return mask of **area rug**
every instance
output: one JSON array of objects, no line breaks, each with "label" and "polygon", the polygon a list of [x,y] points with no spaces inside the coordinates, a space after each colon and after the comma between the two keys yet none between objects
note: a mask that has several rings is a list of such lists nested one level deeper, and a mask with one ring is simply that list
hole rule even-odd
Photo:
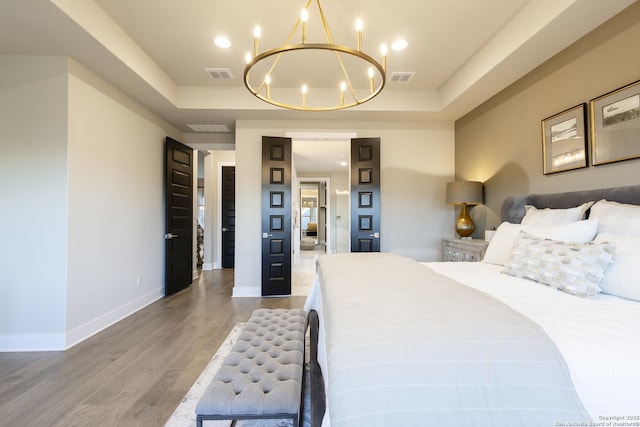
[{"label": "area rug", "polygon": [[[212,358],[204,370],[182,400],[169,419],[166,423],[164,427],[196,427],[196,423],[195,408],[200,397],[204,392],[210,383],[223,361],[230,351],[246,324],[244,323],[237,323]],[[236,427],[292,427],[292,420],[244,420],[236,422]],[[305,388],[305,395],[303,425],[305,427],[309,427],[310,423],[308,418],[309,410],[309,394],[306,386]],[[208,420],[203,422],[203,427],[228,427],[232,423],[229,421],[218,421]],[[305,384],[310,384],[307,380]],[[308,375],[307,371],[304,375]]]}]

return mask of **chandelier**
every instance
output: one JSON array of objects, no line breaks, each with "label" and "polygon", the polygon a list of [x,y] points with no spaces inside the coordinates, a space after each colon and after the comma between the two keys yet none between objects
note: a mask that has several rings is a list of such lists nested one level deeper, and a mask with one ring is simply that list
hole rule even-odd
[{"label": "chandelier", "polygon": [[[309,0],[283,45],[259,53],[258,48],[261,32],[260,27],[254,28],[253,53],[247,53],[244,74],[244,83],[248,90],[259,99],[273,105],[286,109],[306,111],[328,111],[344,109],[356,106],[371,100],[381,92],[386,83],[386,63],[387,47],[383,44],[380,50],[382,61],[378,61],[362,51],[362,21],[358,19],[355,27],[356,49],[336,44],[327,22],[319,0],[315,0],[319,15],[321,26],[320,34],[324,34],[327,43],[309,43],[307,39],[309,12],[309,7],[314,0]],[[317,70],[321,70],[320,82],[311,82],[311,75],[318,75]],[[295,43],[291,41],[297,33],[300,43]],[[300,84],[298,89],[289,86]]]}]

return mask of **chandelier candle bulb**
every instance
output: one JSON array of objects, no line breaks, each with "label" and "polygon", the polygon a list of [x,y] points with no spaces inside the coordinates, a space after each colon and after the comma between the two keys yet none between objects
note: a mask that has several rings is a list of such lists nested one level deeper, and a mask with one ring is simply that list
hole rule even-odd
[{"label": "chandelier candle bulb", "polygon": [[363,22],[361,19],[357,19],[356,21],[357,41],[357,49],[358,51],[362,51],[362,38]]},{"label": "chandelier candle bulb", "polygon": [[265,77],[266,93],[266,98],[269,99],[270,99],[270,86],[271,80],[270,75],[266,75]]},{"label": "chandelier candle bulb", "polygon": [[305,85],[303,85],[301,89],[302,93],[302,104],[304,108],[306,105],[306,94],[308,90],[306,83]]},{"label": "chandelier candle bulb", "polygon": [[258,40],[261,34],[261,30],[259,26],[256,26],[254,29],[254,57],[258,55]]},{"label": "chandelier candle bulb", "polygon": [[302,44],[306,43],[306,26],[308,19],[308,12],[306,8],[302,9],[301,13],[301,17],[300,17],[302,25]]},{"label": "chandelier candle bulb", "polygon": [[381,51],[382,59],[382,66],[385,71],[386,71],[386,58],[388,50],[387,51],[387,46],[386,44],[382,44],[380,51]]},{"label": "chandelier candle bulb", "polygon": [[341,82],[340,87],[341,94],[340,95],[340,104],[341,106],[344,105],[344,100],[346,88],[346,84],[345,82]]}]

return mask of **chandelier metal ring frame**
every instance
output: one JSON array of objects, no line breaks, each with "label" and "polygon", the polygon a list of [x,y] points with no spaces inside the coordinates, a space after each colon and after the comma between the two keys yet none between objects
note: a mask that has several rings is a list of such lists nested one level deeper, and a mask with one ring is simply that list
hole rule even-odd
[{"label": "chandelier metal ring frame", "polygon": [[[328,43],[306,43],[306,34],[305,23],[302,19],[298,19],[284,45],[261,53],[257,52],[257,35],[254,40],[254,55],[251,59],[247,58],[244,74],[244,83],[248,90],[255,96],[263,101],[281,108],[304,111],[333,111],[353,107],[369,101],[379,94],[385,86],[386,80],[386,53],[383,52],[382,62],[378,62],[373,57],[361,51],[361,29],[358,33],[358,50],[346,46],[335,44],[322,10],[319,0],[316,0],[324,30]],[[270,95],[269,84],[266,80],[275,68],[281,56],[285,54],[304,50],[321,50],[334,52],[345,79],[343,84],[347,88],[341,90],[341,99],[339,104],[326,106],[312,107],[306,106],[303,93],[303,101],[301,105],[290,104],[273,99]],[[367,96],[358,97],[342,60],[341,54],[349,55],[364,61],[377,70],[381,78],[376,88],[373,84],[373,76],[369,75],[370,83],[370,90]],[[276,55],[276,57],[267,74],[258,87],[251,86],[250,78],[251,69],[260,62]],[[289,44],[291,38],[302,21],[302,43],[296,44]],[[348,88],[353,101],[344,103],[344,91]],[[305,12],[313,0],[309,0]],[[264,88],[266,93],[262,93]]]},{"label": "chandelier metal ring frame", "polygon": [[[245,84],[251,93],[260,99],[266,102],[279,107],[295,110],[310,111],[330,111],[348,108],[361,104],[370,100],[379,94],[385,86],[386,78],[386,72],[382,65],[370,56],[360,51],[344,46],[332,44],[306,43],[305,44],[287,45],[272,49],[261,53],[246,65],[244,73],[244,78]],[[365,61],[377,69],[381,76],[380,83],[374,90],[374,91],[365,97],[359,98],[355,95],[355,90],[347,83],[354,101],[347,103],[333,106],[319,107],[312,107],[293,105],[277,101],[260,93],[266,84],[263,79],[259,87],[254,88],[249,81],[251,69],[259,62],[275,55],[280,55],[287,52],[292,52],[299,50],[325,50],[352,55]]]}]

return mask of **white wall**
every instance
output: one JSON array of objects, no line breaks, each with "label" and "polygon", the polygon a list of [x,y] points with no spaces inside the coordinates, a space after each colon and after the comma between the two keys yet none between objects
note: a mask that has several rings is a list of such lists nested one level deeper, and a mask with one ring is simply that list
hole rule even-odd
[{"label": "white wall", "polygon": [[67,58],[48,57],[0,56],[0,222],[3,226],[0,241],[0,351],[28,349],[37,346],[43,349],[55,349],[64,345],[67,242]]},{"label": "white wall", "polygon": [[[331,248],[329,248],[331,253],[350,252],[350,232],[349,228],[350,220],[350,204],[349,195],[343,193],[350,190],[350,181],[349,172],[344,173],[335,173],[331,175],[331,194],[327,194],[331,202],[332,209],[330,221],[332,225]],[[341,192],[340,196],[335,192]],[[340,219],[336,218],[340,215]]]},{"label": "white wall", "polygon": [[0,157],[1,182],[3,198],[2,223],[6,225],[0,257],[4,266],[0,269],[0,351],[63,350],[143,307],[163,295],[164,204],[163,199],[163,147],[166,134],[180,139],[180,133],[68,58],[0,57],[0,123],[3,153]]},{"label": "white wall", "polygon": [[382,251],[396,253],[425,261],[435,261],[440,259],[439,246],[441,237],[450,235],[453,228],[452,208],[444,203],[444,190],[446,182],[452,179],[454,170],[454,122],[402,123],[380,122],[375,124],[355,122],[309,122],[237,121],[236,126],[236,204],[237,208],[236,249],[236,262],[234,296],[256,296],[260,294],[261,231],[260,227],[261,197],[261,136],[285,136],[286,132],[311,132],[318,131],[357,132],[358,137],[381,137],[381,241]]},{"label": "white wall", "polygon": [[153,116],[73,61],[69,78],[69,205],[67,312],[67,346],[74,344],[163,296],[164,292],[164,186],[163,182],[164,142],[167,132]]}]

